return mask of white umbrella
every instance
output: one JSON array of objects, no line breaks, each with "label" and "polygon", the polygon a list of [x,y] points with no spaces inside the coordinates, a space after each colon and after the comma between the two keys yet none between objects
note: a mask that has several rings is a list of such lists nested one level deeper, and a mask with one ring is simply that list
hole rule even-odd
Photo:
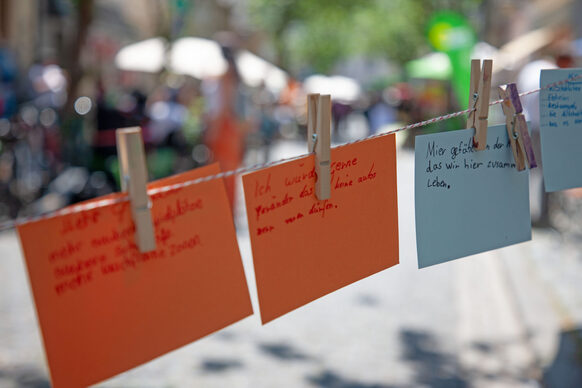
[{"label": "white umbrella", "polygon": [[328,76],[316,74],[308,77],[304,80],[303,86],[306,93],[310,93],[331,94],[332,99],[347,102],[352,102],[358,99],[362,93],[361,88],[357,81],[351,78],[343,76]]},{"label": "white umbrella", "polygon": [[169,70],[176,73],[189,75],[195,78],[202,79],[222,75],[227,69],[227,63],[222,54],[220,46],[216,41],[201,38],[187,37],[176,40],[171,47],[168,66]]},{"label": "white umbrella", "polygon": [[287,85],[287,76],[286,72],[267,61],[252,53],[246,50],[242,50],[237,55],[235,59],[242,79],[247,85],[255,87],[260,85],[263,81],[267,89],[273,91],[280,91]]},{"label": "white umbrella", "polygon": [[[168,51],[165,50],[166,42],[163,38],[155,38],[132,44],[121,49],[116,56],[115,62],[120,69],[136,71],[157,72],[164,66],[171,72],[188,75],[198,79],[220,76],[226,72],[228,65],[222,54],[220,45],[212,40],[194,37],[187,37],[176,40]],[[271,92],[278,93],[287,85],[287,73],[269,62],[246,50],[238,50],[235,59],[242,81],[249,86],[256,87],[263,83]]]},{"label": "white umbrella", "polygon": [[131,44],[122,48],[115,56],[115,63],[118,68],[123,70],[156,73],[162,70],[165,64],[166,40],[160,37],[158,37]]}]

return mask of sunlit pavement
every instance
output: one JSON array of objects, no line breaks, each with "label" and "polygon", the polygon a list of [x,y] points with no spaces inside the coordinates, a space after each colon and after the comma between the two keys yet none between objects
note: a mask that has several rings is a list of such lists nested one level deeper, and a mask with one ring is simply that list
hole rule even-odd
[{"label": "sunlit pavement", "polygon": [[[398,177],[400,241],[400,264],[340,290],[263,326],[256,315],[151,362],[102,383],[99,387],[331,387],[336,388],[409,387],[536,387],[540,386],[561,387],[582,386],[582,240],[548,231],[534,231],[532,241],[421,270],[417,270],[414,227],[413,154],[406,151],[398,151]],[[41,342],[21,254],[15,232],[0,234],[0,387],[49,387]],[[240,207],[235,217],[240,247],[255,309],[258,314],[250,245],[245,219]],[[285,142],[275,145],[271,157],[276,159],[304,152],[304,145]]]}]

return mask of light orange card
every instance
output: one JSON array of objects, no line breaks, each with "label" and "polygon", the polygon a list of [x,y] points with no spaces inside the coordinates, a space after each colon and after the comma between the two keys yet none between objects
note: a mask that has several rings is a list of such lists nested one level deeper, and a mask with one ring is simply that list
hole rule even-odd
[{"label": "light orange card", "polygon": [[320,201],[314,195],[315,172],[313,155],[246,175],[243,180],[262,323],[266,323],[292,310],[340,288],[398,263],[398,237],[395,140],[394,134],[331,150],[331,199]]},{"label": "light orange card", "polygon": [[[152,208],[157,244],[155,252],[140,254],[134,242],[135,231],[128,202],[108,206],[22,225],[18,228],[22,247],[27,265],[53,384],[57,388],[87,386],[129,369],[213,332],[253,313],[229,205],[222,180],[218,179],[152,196]],[[218,173],[218,165],[213,165],[152,183],[150,187],[170,184]]]}]

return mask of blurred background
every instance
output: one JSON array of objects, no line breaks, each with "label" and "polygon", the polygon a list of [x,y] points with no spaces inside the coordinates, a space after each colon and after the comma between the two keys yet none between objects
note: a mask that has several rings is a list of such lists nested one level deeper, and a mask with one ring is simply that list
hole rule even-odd
[{"label": "blurred background", "polygon": [[[306,94],[316,92],[332,95],[332,142],[340,144],[468,107],[470,58],[493,58],[493,86],[516,82],[520,92],[539,88],[539,69],[582,65],[582,0],[319,0],[0,0],[0,221],[52,211],[77,202],[120,190],[114,129],[129,126],[142,126],[151,180],[219,161],[224,171],[306,153]],[[469,386],[580,387],[582,382],[582,195],[580,190],[544,194],[541,168],[532,171],[530,183],[534,241],[420,271],[416,270],[413,194],[413,147],[416,134],[465,128],[464,116],[397,134],[402,265],[346,288],[261,328],[256,316],[102,384],[108,387],[208,386],[263,387],[462,387]],[[0,387],[50,387],[38,328],[15,232],[0,232]],[[240,178],[225,180],[256,312],[258,307]],[[534,141],[539,142],[538,93],[522,98]],[[497,105],[490,110],[490,125],[505,122]]]}]

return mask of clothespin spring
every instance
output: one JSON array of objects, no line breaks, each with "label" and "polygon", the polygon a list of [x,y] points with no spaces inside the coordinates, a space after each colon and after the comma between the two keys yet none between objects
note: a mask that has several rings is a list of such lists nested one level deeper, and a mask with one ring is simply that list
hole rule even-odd
[{"label": "clothespin spring", "polygon": [[476,91],[473,95],[473,104],[472,109],[475,110],[477,109],[477,104],[479,97],[479,95]]},{"label": "clothespin spring", "polygon": [[512,136],[514,140],[518,140],[519,136],[519,134],[516,130],[517,117],[515,114],[512,119],[512,128],[511,130]]},{"label": "clothespin spring", "polygon": [[316,152],[315,151],[315,150],[317,143],[317,133],[313,133],[312,136],[312,146],[310,150],[309,149],[310,153]]}]

